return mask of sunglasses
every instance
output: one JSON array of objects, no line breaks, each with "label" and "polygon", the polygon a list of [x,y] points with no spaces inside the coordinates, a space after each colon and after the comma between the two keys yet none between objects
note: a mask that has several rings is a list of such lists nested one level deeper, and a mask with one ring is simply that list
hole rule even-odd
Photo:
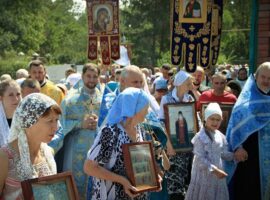
[{"label": "sunglasses", "polygon": [[168,91],[168,89],[156,89],[156,91],[160,93],[164,93]]}]

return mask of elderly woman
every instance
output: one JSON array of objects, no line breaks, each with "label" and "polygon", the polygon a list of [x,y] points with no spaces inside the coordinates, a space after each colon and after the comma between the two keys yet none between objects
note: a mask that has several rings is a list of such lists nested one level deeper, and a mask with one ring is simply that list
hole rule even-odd
[{"label": "elderly woman", "polygon": [[21,90],[19,84],[14,80],[6,80],[0,83],[0,147],[7,143],[11,124],[13,115],[16,108],[21,100]]},{"label": "elderly woman", "polygon": [[[146,115],[149,107],[149,102],[148,95],[142,90],[135,88],[128,88],[121,92],[113,104],[108,116],[107,125],[100,131],[95,140],[94,144],[88,152],[87,160],[85,161],[84,170],[88,175],[93,176],[92,181],[92,186],[91,199],[130,199],[136,196],[131,192],[136,190],[136,188],[132,186],[128,179],[125,170],[123,158],[122,144],[143,141],[143,130],[139,128],[138,124],[144,121]],[[144,193],[136,197],[136,199],[147,199],[147,195]]]},{"label": "elderly woman", "polygon": [[14,114],[10,134],[9,143],[4,146],[0,149],[0,161],[1,165],[0,176],[0,198],[7,199],[23,199],[20,182],[28,179],[50,175],[56,174],[56,165],[54,159],[52,150],[46,143],[50,142],[56,132],[58,119],[61,112],[60,108],[56,102],[46,95],[38,93],[33,93],[24,98],[17,108]]},{"label": "elderly woman", "polygon": [[[192,159],[192,153],[178,153],[176,154],[169,140],[168,139],[167,146],[167,152],[170,157],[171,168],[166,172],[167,182],[167,186],[168,192],[170,196],[170,199],[184,199],[184,196],[187,190],[190,178],[191,165]],[[161,120],[165,120],[164,113],[164,105],[168,103],[192,102],[194,101],[193,97],[189,93],[193,88],[193,79],[191,75],[184,71],[179,71],[175,76],[173,84],[176,87],[172,90],[173,91],[162,97],[160,106],[160,110],[159,117]]]}]

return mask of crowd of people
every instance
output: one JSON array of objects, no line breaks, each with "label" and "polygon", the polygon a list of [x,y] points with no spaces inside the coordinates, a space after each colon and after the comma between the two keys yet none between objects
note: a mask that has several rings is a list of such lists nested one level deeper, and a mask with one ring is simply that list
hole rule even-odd
[{"label": "crowd of people", "polygon": [[[65,77],[57,83],[51,82],[47,76],[45,64],[36,58],[30,62],[28,70],[22,69],[18,70],[14,79],[8,73],[0,76],[0,199],[23,199],[21,181],[68,171],[72,172],[80,199],[110,199],[163,199],[210,200],[267,199],[270,195],[270,176],[266,160],[269,152],[270,104],[270,62],[262,63],[254,74],[249,73],[248,65],[221,65],[206,70],[199,66],[193,74],[167,64],[154,68],[143,68],[133,65],[123,67],[116,64],[104,68],[92,63],[84,64],[81,74],[73,68],[66,70]],[[159,187],[154,191],[139,192],[128,177],[125,167],[123,144],[135,143],[144,141],[152,141]],[[176,132],[176,142],[166,128],[169,115],[165,113],[166,104],[194,104],[196,121],[199,122],[199,131],[190,137],[184,111],[176,110],[177,118],[172,122]],[[230,117],[222,109],[221,104],[228,104],[233,106]],[[175,142],[184,147],[191,146],[193,150],[183,151],[175,148]],[[202,104],[207,104],[206,108],[202,110]],[[224,125],[223,120],[229,122]]]}]

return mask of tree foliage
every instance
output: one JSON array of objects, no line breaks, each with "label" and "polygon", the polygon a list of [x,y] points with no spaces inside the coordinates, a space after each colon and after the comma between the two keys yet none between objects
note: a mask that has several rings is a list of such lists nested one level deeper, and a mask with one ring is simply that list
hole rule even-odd
[{"label": "tree foliage", "polygon": [[[245,0],[234,1],[224,0],[223,26],[222,29],[221,45],[219,62],[225,62],[229,62],[239,64],[247,63],[249,56],[249,40],[251,13],[251,1],[243,1]],[[221,58],[226,58],[222,61]]]},{"label": "tree foliage", "polygon": [[[20,52],[24,52],[26,61],[34,51],[38,53],[52,63],[83,63],[87,61],[87,17],[86,13],[78,13],[74,8],[74,4],[72,0],[18,0],[14,1],[6,0],[0,0],[0,59],[8,59],[10,55],[16,55]],[[125,36],[132,45],[132,53],[133,51],[132,63],[142,66],[159,66],[164,62],[170,62],[170,1],[158,0],[145,1],[143,0],[121,0],[120,23],[121,36]],[[238,0],[239,1],[224,0],[223,29],[221,43],[220,62],[243,62],[248,60],[248,43],[250,24],[251,8],[250,1]]]},{"label": "tree foliage", "polygon": [[57,0],[53,1],[47,0],[18,0],[14,1],[4,0],[0,0],[0,32],[1,36],[0,41],[0,56],[2,59],[6,58],[6,52],[23,52],[28,56],[35,52],[39,53],[43,57],[49,58],[50,61],[54,63],[82,63],[86,62],[87,34],[87,27],[86,14],[84,13],[77,16],[76,10],[72,11],[74,4],[72,0]]},{"label": "tree foliage", "polygon": [[[143,65],[156,64],[160,65],[160,61],[170,62],[169,52],[170,50],[170,14],[169,16],[170,8],[169,1],[155,0],[150,1],[134,0],[124,0],[124,7],[121,13],[122,24],[121,29],[133,45],[133,51],[135,55],[133,59],[133,63],[138,63]],[[223,20],[223,30],[221,38],[221,43],[219,63],[228,62],[233,63],[248,62],[249,41],[251,6],[251,1],[237,0],[239,1],[225,0],[223,2],[224,7]]]},{"label": "tree foliage", "polygon": [[170,4],[168,1],[158,0],[148,1],[136,0],[124,1],[124,6],[121,11],[121,31],[133,45],[132,51],[133,53],[132,61],[140,65],[157,65],[157,60],[161,58],[161,54],[167,52],[169,48],[170,38],[169,39],[170,31]]}]

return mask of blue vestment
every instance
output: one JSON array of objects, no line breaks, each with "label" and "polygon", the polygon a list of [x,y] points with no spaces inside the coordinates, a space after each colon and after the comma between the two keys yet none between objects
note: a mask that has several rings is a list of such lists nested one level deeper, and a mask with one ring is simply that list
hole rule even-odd
[{"label": "blue vestment", "polygon": [[61,124],[63,128],[63,134],[65,135],[64,154],[63,167],[63,171],[71,170],[75,179],[76,184],[79,192],[79,195],[85,199],[86,192],[87,178],[86,174],[83,171],[83,167],[86,156],[88,151],[92,145],[97,132],[96,130],[85,129],[81,128],[84,117],[88,114],[94,113],[98,116],[100,105],[102,95],[96,87],[94,95],[89,95],[84,87],[80,87],[82,88],[75,89],[63,100],[61,105],[62,111],[61,120]]},{"label": "blue vestment", "polygon": [[[269,177],[270,173],[270,163],[267,165],[263,165],[268,157],[264,155],[269,155],[270,134],[269,130],[270,120],[270,96],[263,94],[259,89],[252,74],[247,81],[233,109],[228,125],[226,135],[230,150],[234,151],[244,143],[249,137],[255,133],[258,133],[259,158],[260,168],[260,176],[265,176]],[[234,173],[237,166],[235,162],[225,162],[225,170],[228,174],[228,180],[230,181]],[[264,189],[269,183],[261,178],[261,193],[263,198],[265,192]]]},{"label": "blue vestment", "polygon": [[106,84],[103,94],[102,100],[100,108],[98,123],[98,127],[101,127],[108,113],[110,108],[111,108],[113,102],[118,95],[119,95],[120,91],[119,86],[117,82],[108,82],[110,83]]}]

